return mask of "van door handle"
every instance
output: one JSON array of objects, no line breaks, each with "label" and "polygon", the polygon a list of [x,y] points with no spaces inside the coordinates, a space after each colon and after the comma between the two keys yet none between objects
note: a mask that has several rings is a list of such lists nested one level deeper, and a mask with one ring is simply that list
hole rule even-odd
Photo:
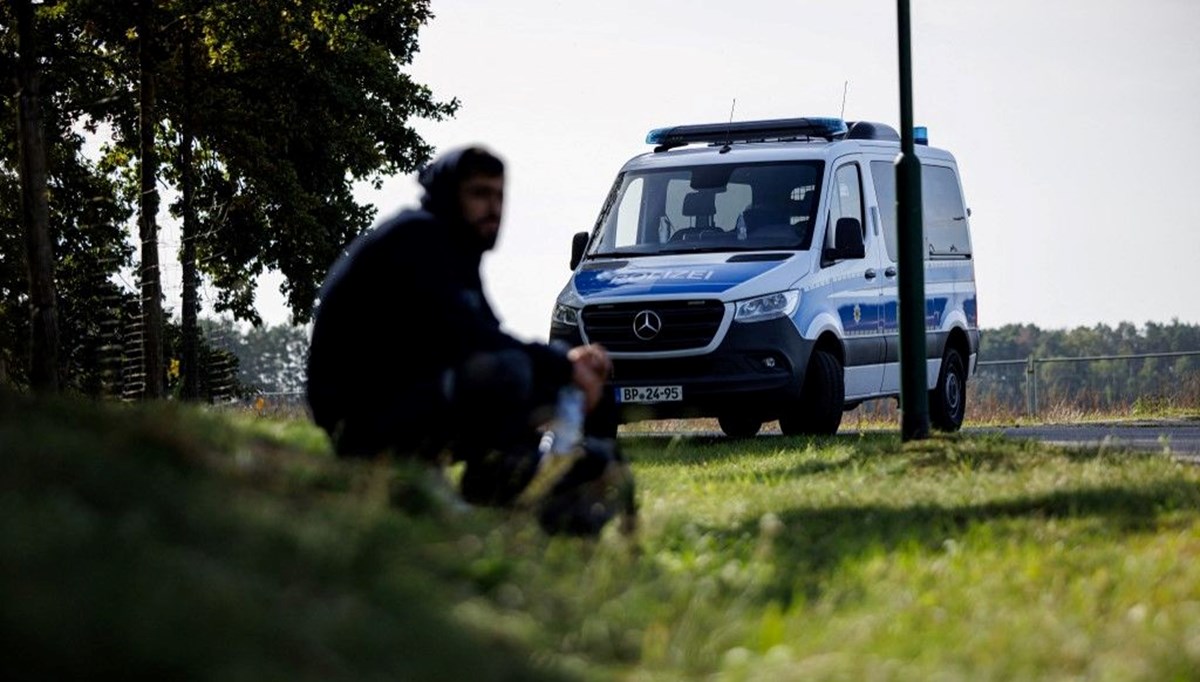
[{"label": "van door handle", "polygon": [[889,278],[895,277],[897,273],[896,267],[890,267],[890,266],[885,269],[885,276]]},{"label": "van door handle", "polygon": [[869,280],[873,279],[878,275],[874,269],[867,269],[864,274],[865,278]]}]

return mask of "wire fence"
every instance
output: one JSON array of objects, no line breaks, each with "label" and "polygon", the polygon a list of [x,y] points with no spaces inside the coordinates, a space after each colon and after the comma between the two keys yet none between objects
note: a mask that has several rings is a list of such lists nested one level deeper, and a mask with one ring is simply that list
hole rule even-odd
[{"label": "wire fence", "polygon": [[1200,407],[1200,360],[1200,350],[1167,352],[1103,355],[1040,357],[1034,355],[1018,359],[978,361],[976,375],[971,383],[974,403],[978,406],[1020,411],[1030,417],[1036,417],[1050,407],[1069,406],[1079,410],[1109,410],[1119,407],[1135,407],[1142,404]]},{"label": "wire fence", "polygon": [[[1166,407],[1200,409],[1200,350],[1172,352],[1077,356],[1028,357],[1020,359],[980,361],[976,363],[977,372],[969,383],[968,418],[1019,416],[1032,417],[1118,411],[1137,412],[1142,409],[1152,413]],[[303,414],[306,408],[303,392],[295,391],[266,391],[256,393],[241,402],[261,413]],[[871,418],[894,416],[896,408],[894,399],[868,401],[856,410],[856,414]]]}]

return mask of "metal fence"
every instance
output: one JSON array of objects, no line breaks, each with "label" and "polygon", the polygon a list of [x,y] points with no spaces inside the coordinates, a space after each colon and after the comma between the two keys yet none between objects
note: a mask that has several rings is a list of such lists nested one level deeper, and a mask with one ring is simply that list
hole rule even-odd
[{"label": "metal fence", "polygon": [[[1024,395],[1024,412],[1031,417],[1037,415],[1045,399],[1039,394],[1047,388],[1045,384],[1063,382],[1063,377],[1045,377],[1043,367],[1056,364],[1109,363],[1105,370],[1113,377],[1121,370],[1116,365],[1122,363],[1127,374],[1144,370],[1147,360],[1190,358],[1200,358],[1200,350],[1157,353],[1134,353],[1119,355],[1081,355],[1077,357],[1038,358],[1036,354],[1023,359],[1003,360],[981,360],[976,364],[978,371],[973,383],[974,392],[1001,397],[1014,395],[1015,384],[1020,384],[1020,393]],[[1175,367],[1156,366],[1151,369],[1172,378],[1182,390],[1200,386],[1200,370],[1175,371]],[[1146,397],[1144,393],[1121,395],[1119,390],[1116,395],[1092,395],[1090,402],[1112,403],[1133,401]],[[1073,398],[1078,402],[1088,401],[1081,395],[1060,395],[1075,388],[1072,382],[1066,382],[1068,387],[1058,390],[1057,401]],[[1183,396],[1199,400],[1200,396]],[[1167,387],[1157,392],[1162,395]],[[1179,376],[1190,372],[1190,376]]]},{"label": "metal fence", "polygon": [[[1123,371],[1127,373],[1144,370],[1170,378],[1179,391],[1191,392],[1184,399],[1194,407],[1200,404],[1200,365],[1190,364],[1183,376],[1172,367],[1144,367],[1144,362],[1183,358],[1200,358],[1200,350],[1192,351],[1105,355],[1040,357],[1032,356],[1020,359],[978,361],[976,374],[968,386],[973,394],[967,409],[980,409],[981,398],[1007,403],[1009,410],[1035,416],[1045,409],[1047,398],[1083,410],[1116,406],[1154,397],[1143,391],[1129,390],[1109,396],[1089,397],[1072,392],[1072,387],[1062,388],[1048,396],[1042,395],[1049,388],[1066,381],[1063,377],[1044,377],[1044,371],[1047,366],[1087,363],[1110,363],[1105,376],[1110,380]],[[241,400],[244,405],[252,406],[259,411],[303,412],[306,408],[303,392],[282,391],[278,392],[257,392]],[[870,414],[894,411],[893,401],[872,401]],[[1162,396],[1168,387],[1159,387],[1158,395]]]}]

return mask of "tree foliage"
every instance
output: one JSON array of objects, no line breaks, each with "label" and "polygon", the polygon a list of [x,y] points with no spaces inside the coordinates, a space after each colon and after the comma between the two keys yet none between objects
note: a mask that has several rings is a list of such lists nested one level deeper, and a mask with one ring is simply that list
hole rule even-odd
[{"label": "tree foliage", "polygon": [[[202,211],[202,225],[197,246],[203,269],[221,292],[218,308],[253,321],[253,279],[268,267],[284,274],[287,300],[297,322],[309,319],[316,290],[328,267],[349,241],[372,223],[373,209],[358,204],[352,195],[355,181],[415,170],[433,151],[407,123],[414,117],[437,119],[453,114],[458,102],[436,102],[428,89],[412,81],[402,70],[416,51],[417,29],[430,18],[427,2],[396,1],[367,3],[324,0],[208,3],[194,15],[204,66],[194,85],[194,125],[203,160],[196,200]],[[163,95],[173,120],[180,120],[182,99]],[[177,72],[170,90],[180,92]],[[183,61],[174,57],[170,62],[177,69]]]},{"label": "tree foliage", "polygon": [[[115,100],[105,97],[117,79],[109,65],[96,51],[94,39],[81,25],[80,18],[63,3],[39,9],[37,28],[42,45],[41,76],[42,121],[46,140],[50,230],[56,258],[57,300],[59,312],[59,362],[69,388],[94,392],[99,384],[98,350],[106,341],[102,329],[120,307],[121,294],[111,282],[112,274],[128,264],[131,251],[125,240],[126,223],[132,214],[115,176],[86,156],[84,131],[98,120],[116,112]],[[0,231],[0,362],[6,369],[10,382],[28,382],[29,332],[28,291],[20,228]],[[16,37],[7,2],[0,6],[0,63],[6,95],[0,102],[0,222],[6,225],[22,225],[16,144],[15,75]]]},{"label": "tree foliage", "polygon": [[252,327],[240,326],[228,319],[208,320],[202,323],[204,340],[207,346],[230,352],[237,360],[237,384],[243,393],[291,394],[298,399],[304,389],[306,360],[308,345],[308,330],[302,326],[283,325]]},{"label": "tree foliage", "polygon": [[[417,50],[418,29],[432,18],[427,0],[281,0],[241,1],[156,0],[157,153],[163,162],[158,189],[176,190],[184,174],[182,146],[185,121],[191,125],[196,264],[212,285],[214,308],[255,323],[254,279],[267,269],[280,270],[294,319],[308,321],[321,278],[347,243],[372,223],[373,209],[354,200],[354,183],[415,170],[433,151],[410,125],[415,118],[439,120],[456,112],[458,100],[441,101],[404,72]],[[138,5],[120,0],[62,0],[38,6],[38,35],[44,46],[42,93],[51,190],[50,221],[57,257],[64,372],[73,387],[93,393],[98,385],[97,349],[112,345],[101,329],[134,293],[113,276],[130,266],[133,207],[138,196]],[[24,384],[28,359],[28,298],[20,240],[7,230],[0,234],[0,374]],[[0,105],[0,221],[20,225],[12,91],[16,50],[8,3],[0,5],[0,67],[7,96]],[[168,207],[178,218],[185,207],[176,201]],[[97,153],[92,132],[105,140]]]}]

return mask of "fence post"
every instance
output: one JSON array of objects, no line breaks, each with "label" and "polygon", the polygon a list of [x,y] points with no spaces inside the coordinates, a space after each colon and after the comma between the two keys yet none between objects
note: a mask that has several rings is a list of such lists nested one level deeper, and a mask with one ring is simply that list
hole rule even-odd
[{"label": "fence post", "polygon": [[1038,358],[1034,357],[1032,359],[1032,383],[1033,411],[1032,416],[1036,417],[1039,413],[1040,409],[1039,400],[1038,370],[1038,366],[1041,362]]},{"label": "fence post", "polygon": [[1032,354],[1027,358],[1026,369],[1026,407],[1027,415],[1032,418],[1036,415],[1037,409],[1036,384],[1036,372],[1034,356]]}]

